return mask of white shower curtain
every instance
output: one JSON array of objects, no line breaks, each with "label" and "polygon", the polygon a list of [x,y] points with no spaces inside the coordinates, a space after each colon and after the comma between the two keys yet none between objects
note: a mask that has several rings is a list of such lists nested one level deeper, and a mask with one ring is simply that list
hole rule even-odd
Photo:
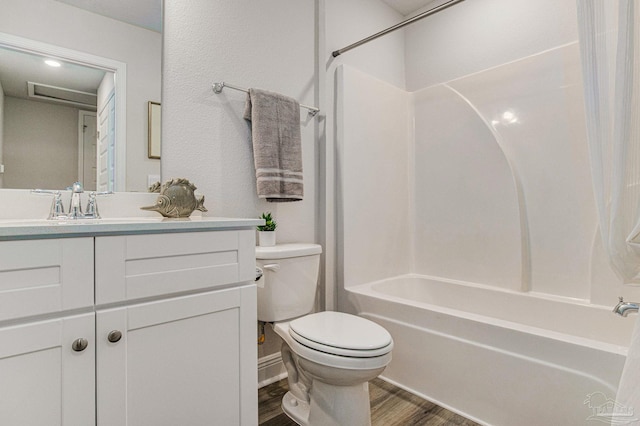
[{"label": "white shower curtain", "polygon": [[639,5],[634,5],[634,0],[578,0],[578,16],[591,165],[602,239],[615,270],[626,283],[640,283],[640,167],[640,114],[639,109],[640,85],[639,66],[640,36]]},{"label": "white shower curtain", "polygon": [[[578,19],[591,166],[602,240],[614,270],[626,284],[640,284],[640,0],[577,0]],[[636,327],[618,392],[617,401],[624,407],[635,409],[635,417],[640,417],[640,324],[640,318],[636,323]]]}]

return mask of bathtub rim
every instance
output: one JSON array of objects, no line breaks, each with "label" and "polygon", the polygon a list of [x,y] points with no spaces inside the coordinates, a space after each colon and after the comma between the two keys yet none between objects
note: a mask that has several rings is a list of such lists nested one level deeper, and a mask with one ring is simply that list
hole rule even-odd
[{"label": "bathtub rim", "polygon": [[[628,346],[624,346],[553,330],[466,311],[425,302],[418,302],[405,298],[382,292],[375,289],[376,285],[402,279],[421,279],[449,283],[461,286],[472,287],[493,292],[498,292],[518,297],[531,297],[563,304],[577,305],[585,308],[611,312],[609,308],[601,305],[591,304],[584,300],[531,292],[520,292],[512,290],[504,289],[482,284],[413,273],[408,273],[362,284],[345,287],[346,293],[352,293],[389,300],[399,304],[407,305],[417,308],[428,309],[446,315],[463,318],[471,321],[488,324],[551,339],[621,355],[626,357],[628,353]],[[362,311],[368,313],[378,315],[373,312]],[[385,297],[376,297],[381,294]]]}]

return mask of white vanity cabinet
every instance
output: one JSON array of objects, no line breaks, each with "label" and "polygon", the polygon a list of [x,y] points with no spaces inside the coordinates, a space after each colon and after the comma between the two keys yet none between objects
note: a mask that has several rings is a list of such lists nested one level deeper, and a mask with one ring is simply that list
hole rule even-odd
[{"label": "white vanity cabinet", "polygon": [[[58,267],[42,262],[31,268],[45,276],[7,292],[8,277],[24,279],[24,264],[6,264],[4,256],[0,257],[0,345],[0,425],[123,425],[257,425],[257,364],[255,326],[256,314],[254,233],[252,229],[136,234],[0,242],[0,256],[12,251],[22,244],[31,247],[59,247],[63,254],[52,258],[65,260],[65,247],[84,244],[83,255],[70,266],[60,260]],[[50,286],[64,289],[67,279],[73,283],[77,273],[83,275],[80,293],[90,292],[90,301],[60,302],[65,291],[51,292]],[[11,301],[22,300],[16,292],[23,291],[38,295],[38,289],[51,295],[49,303],[26,304],[24,319],[20,316],[21,306],[11,306]],[[58,284],[49,284],[56,269],[62,278]]]},{"label": "white vanity cabinet", "polygon": [[255,425],[257,411],[256,340],[255,331],[256,315],[254,230],[188,233],[96,237],[96,282],[97,394],[98,425]]},{"label": "white vanity cabinet", "polygon": [[93,309],[94,291],[93,238],[84,238],[8,241],[0,241],[0,425],[85,425],[95,421],[95,323]]}]

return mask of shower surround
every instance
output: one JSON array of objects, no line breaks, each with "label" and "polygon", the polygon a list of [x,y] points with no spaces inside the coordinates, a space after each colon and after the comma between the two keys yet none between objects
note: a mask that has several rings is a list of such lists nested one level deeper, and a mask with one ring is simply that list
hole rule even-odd
[{"label": "shower surround", "polygon": [[339,216],[340,220],[338,249],[342,284],[339,308],[376,320],[392,332],[399,351],[384,375],[388,380],[485,424],[538,424],[542,418],[577,424],[592,415],[587,397],[595,392],[614,398],[633,323],[608,315],[619,294],[638,299],[638,289],[625,288],[611,270],[599,239],[587,145],[578,42],[571,43],[476,73],[408,93],[346,65],[338,69],[337,139]]}]

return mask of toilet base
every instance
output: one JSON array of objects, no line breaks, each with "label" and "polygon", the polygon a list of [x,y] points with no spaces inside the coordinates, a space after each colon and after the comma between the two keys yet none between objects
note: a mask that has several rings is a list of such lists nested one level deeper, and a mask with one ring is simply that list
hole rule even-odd
[{"label": "toilet base", "polygon": [[370,426],[370,405],[368,387],[368,382],[350,386],[339,386],[331,385],[314,380],[310,393],[310,404],[298,399],[290,392],[286,393],[282,401],[282,408],[286,415],[301,426]]},{"label": "toilet base", "polygon": [[291,392],[287,392],[283,397],[281,406],[284,413],[295,422],[299,425],[303,425],[304,426],[309,425],[308,418],[310,409],[309,404],[296,398]]}]

